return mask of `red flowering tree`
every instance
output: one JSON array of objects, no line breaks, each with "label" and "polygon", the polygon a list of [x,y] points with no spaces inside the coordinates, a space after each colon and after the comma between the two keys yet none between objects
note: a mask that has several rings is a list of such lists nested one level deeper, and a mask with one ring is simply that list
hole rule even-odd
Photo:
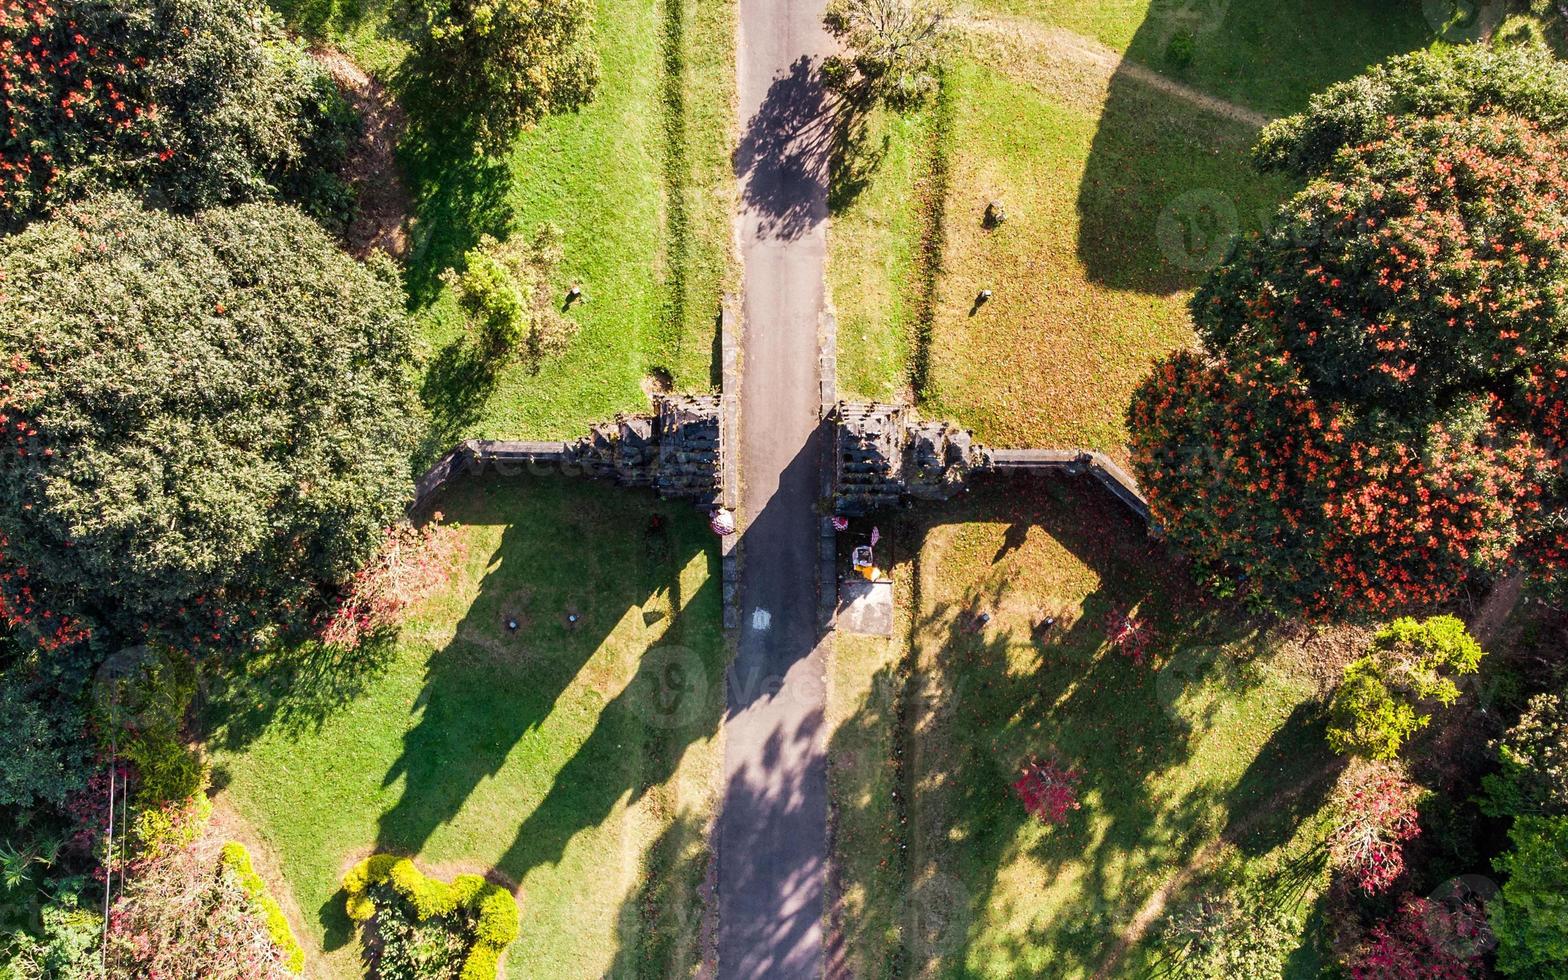
[{"label": "red flowering tree", "polygon": [[1268,234],[1243,243],[1194,298],[1193,311],[1205,349],[1167,357],[1137,390],[1129,412],[1134,467],[1169,538],[1226,588],[1242,591],[1266,606],[1318,614],[1390,613],[1446,602],[1470,579],[1493,574],[1531,552],[1532,542],[1560,502],[1557,488],[1561,409],[1553,400],[1568,333],[1568,141],[1513,117],[1479,116],[1466,119],[1406,119],[1374,143],[1342,152],[1325,175],[1289,202]]},{"label": "red flowering tree", "polygon": [[1077,785],[1082,775],[1078,771],[1063,767],[1053,760],[1030,759],[1012,785],[1015,794],[1022,800],[1027,811],[1043,823],[1050,824],[1064,823],[1069,812],[1081,808],[1077,793]]},{"label": "red flowering tree", "polygon": [[1386,920],[1376,925],[1350,959],[1349,968],[1352,980],[1470,980],[1484,975],[1482,954],[1492,943],[1483,905],[1477,899],[1453,905],[1407,895],[1397,911]]},{"label": "red flowering tree", "polygon": [[1421,791],[1396,771],[1384,769],[1366,769],[1362,777],[1342,791],[1339,802],[1339,817],[1330,839],[1330,850],[1336,868],[1345,874],[1355,887],[1369,895],[1387,891],[1405,871],[1403,845],[1420,834],[1415,803]]},{"label": "red flowering tree", "polygon": [[400,614],[411,604],[429,595],[444,582],[457,555],[461,539],[451,527],[433,522],[417,528],[406,523],[389,528],[379,552],[357,572],[325,619],[319,632],[322,642],[345,649],[356,649],[364,640],[395,625]]},{"label": "red flowering tree", "polygon": [[1142,665],[1148,660],[1148,646],[1153,634],[1153,629],[1148,620],[1129,610],[1113,609],[1107,615],[1105,625],[1107,642],[1135,664]]}]

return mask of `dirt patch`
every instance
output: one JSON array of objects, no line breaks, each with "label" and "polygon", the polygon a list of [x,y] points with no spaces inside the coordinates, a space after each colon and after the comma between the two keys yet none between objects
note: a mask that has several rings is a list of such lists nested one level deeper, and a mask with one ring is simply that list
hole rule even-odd
[{"label": "dirt patch", "polygon": [[1469,628],[1471,633],[1485,646],[1502,645],[1504,625],[1509,619],[1522,598],[1525,581],[1524,574],[1516,572],[1498,582],[1476,611]]},{"label": "dirt patch", "polygon": [[1348,624],[1312,624],[1300,621],[1291,621],[1279,626],[1274,636],[1281,649],[1273,663],[1288,675],[1302,677],[1313,682],[1318,698],[1327,698],[1339,684],[1345,667],[1351,662],[1367,653],[1374,631],[1371,627]]},{"label": "dirt patch", "polygon": [[1085,107],[1103,106],[1113,76],[1120,76],[1186,102],[1206,112],[1252,128],[1260,128],[1270,120],[1267,115],[1208,94],[1137,63],[1124,59],[1121,54],[1093,39],[1059,28],[1042,25],[1027,18],[998,16],[966,16],[955,21],[982,59],[1007,75]]},{"label": "dirt patch", "polygon": [[364,129],[361,139],[351,150],[343,173],[358,192],[358,212],[345,234],[349,250],[361,259],[378,249],[400,259],[408,253],[408,230],[411,201],[397,164],[396,148],[406,127],[406,115],[382,84],[371,77],[343,53],[330,49],[312,51],[312,56],[325,67],[362,120]]},{"label": "dirt patch", "polygon": [[673,391],[674,387],[673,377],[669,371],[660,367],[655,367],[641,380],[641,389],[651,402],[656,396],[667,395]]}]

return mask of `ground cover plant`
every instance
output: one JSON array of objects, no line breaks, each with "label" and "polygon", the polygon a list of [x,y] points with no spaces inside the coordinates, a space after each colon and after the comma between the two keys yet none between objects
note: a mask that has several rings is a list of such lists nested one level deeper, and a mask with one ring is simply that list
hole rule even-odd
[{"label": "ground cover plant", "polygon": [[[845,873],[838,914],[860,976],[1124,976],[1182,957],[1200,963],[1276,955],[1292,977],[1315,976],[1320,964],[1307,931],[1314,896],[1323,888],[1322,848],[1333,823],[1325,803],[1342,765],[1327,748],[1312,661],[1323,653],[1308,634],[1264,634],[1186,592],[1180,576],[1132,518],[1085,479],[996,480],[949,504],[899,519],[888,548],[900,604],[900,632],[892,644],[856,637],[836,652],[832,747],[837,859]],[[1228,891],[1255,894],[1281,925],[1269,948],[1217,948],[1181,929],[1162,930],[1162,913]],[[1072,771],[1072,802],[1037,818],[1016,784],[1047,759],[1058,772]],[[1107,613],[1131,610],[1154,627],[1144,664],[1118,653],[1106,631]]]},{"label": "ground cover plant", "polygon": [[[730,254],[733,187],[729,150],[733,143],[733,4],[722,0],[680,0],[658,5],[609,0],[594,5],[590,43],[600,65],[592,100],[573,111],[544,116],[493,157],[476,155],[472,135],[441,129],[442,104],[427,97],[390,3],[341,4],[323,0],[280,0],[277,4],[293,27],[343,48],[403,100],[412,122],[400,152],[415,211],[405,271],[428,351],[422,392],[436,422],[426,457],[443,452],[459,437],[566,438],[581,434],[589,423],[647,405],[645,386],[667,382],[685,390],[711,388],[719,297],[735,283]],[[538,366],[514,362],[491,375],[471,358],[465,314],[441,280],[485,236],[525,239],[545,221],[562,229],[562,259],[547,296],[560,311],[572,285],[581,285],[583,298],[563,314],[578,330],[562,354]]]},{"label": "ground cover plant", "polygon": [[[213,696],[211,746],[227,785],[219,803],[233,807],[268,845],[303,915],[301,936],[313,970],[326,977],[359,977],[360,961],[340,884],[344,872],[372,850],[411,856],[431,878],[482,873],[516,890],[525,912],[522,931],[505,958],[510,976],[670,975],[696,962],[703,906],[697,892],[707,868],[705,833],[723,688],[716,554],[701,514],[641,494],[560,477],[513,477],[461,483],[441,499],[442,523],[462,539],[448,585],[406,608],[396,643],[348,661],[309,648],[287,651],[273,672],[261,667]],[[354,674],[347,697],[332,678],[343,671]]]}]

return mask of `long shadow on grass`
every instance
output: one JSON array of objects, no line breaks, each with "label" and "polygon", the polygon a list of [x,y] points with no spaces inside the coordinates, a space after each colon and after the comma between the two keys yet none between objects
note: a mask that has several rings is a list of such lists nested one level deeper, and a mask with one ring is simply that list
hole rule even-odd
[{"label": "long shadow on grass", "polygon": [[[1257,174],[1247,155],[1258,128],[1245,112],[1279,115],[1302,110],[1310,94],[1361,72],[1366,66],[1430,42],[1431,32],[1416,3],[1398,10],[1381,0],[1324,0],[1295,4],[1201,0],[1195,3],[1155,3],[1131,42],[1126,57],[1111,79],[1078,196],[1079,227],[1078,252],[1091,280],[1114,287],[1162,295],[1195,287],[1224,256],[1229,240],[1266,224],[1288,189],[1284,182]],[[1242,103],[1243,114],[1231,114],[1153,88],[1143,71],[1148,67],[1206,94]]]},{"label": "long shadow on grass", "polygon": [[[923,558],[916,564],[914,656],[897,675],[880,678],[865,706],[837,730],[831,752],[865,755],[891,720],[902,721],[890,766],[860,765],[866,786],[837,785],[841,855],[846,847],[886,848],[887,862],[843,889],[866,888],[865,915],[850,940],[876,975],[904,975],[934,963],[942,974],[964,974],[984,909],[1003,921],[1032,923],[1002,937],[989,927],[984,952],[987,975],[1031,977],[1093,972],[1145,898],[1247,807],[1288,780],[1268,746],[1234,790],[1205,782],[1174,795],[1161,778],[1190,762],[1196,738],[1212,721],[1186,704],[1185,691],[1227,663],[1257,655],[1254,624],[1191,597],[1180,571],[1137,523],[1086,479],[1029,477],[979,485],[970,496],[912,518],[901,528],[899,549],[921,550],[941,524],[998,521],[1012,526],[1006,540],[1044,532],[1099,578],[1088,596],[1050,596],[1005,554],[991,567],[992,549],[965,559],[960,575],[978,572],[979,583],[954,591],[944,586],[941,559]],[[1081,808],[1059,827],[1035,824],[1009,789],[1023,761],[1032,757],[1054,759],[1079,771]],[[1139,665],[1104,644],[1109,611],[1134,609],[1154,627],[1153,666]],[[1045,886],[1071,881],[1043,915],[1041,895],[998,882],[998,873],[1027,855]],[[1222,675],[1230,695],[1241,697],[1257,675],[1241,670]],[[1275,738],[1281,752],[1308,737],[1293,717]],[[1048,632],[1032,631],[1029,619],[1059,617]],[[993,622],[977,628],[978,613],[992,613]],[[868,801],[842,813],[845,800]]]},{"label": "long shadow on grass", "polygon": [[608,978],[671,978],[693,976],[704,954],[704,917],[699,895],[710,864],[706,826],[692,816],[684,814],[676,818],[648,849],[635,891],[626,899],[618,913],[617,934],[619,945]]},{"label": "long shadow on grass", "polygon": [[506,239],[513,214],[506,201],[514,178],[507,159],[487,157],[475,151],[473,132],[461,116],[454,116],[449,106],[434,104],[425,92],[419,63],[412,58],[399,72],[393,86],[409,113],[410,123],[398,153],[408,179],[414,210],[411,246],[404,272],[411,303],[417,308],[429,304],[439,292],[441,272],[461,264],[462,256],[486,235]]},{"label": "long shadow on grass", "polygon": [[[580,690],[564,708],[560,700],[569,687],[613,689],[621,682],[606,665],[589,663],[616,627],[635,615],[656,638],[639,658],[636,676],[596,711],[591,734],[572,753],[541,796],[507,801],[522,829],[510,849],[492,870],[514,884],[542,862],[557,862],[576,833],[601,824],[619,802],[634,801],[669,778],[688,743],[711,733],[718,719],[717,692],[681,688],[679,677],[722,675],[716,585],[706,584],[693,595],[682,594],[680,572],[700,555],[716,566],[701,520],[683,513],[685,506],[584,482],[579,495],[549,488],[561,505],[543,510],[557,524],[507,527],[476,597],[449,644],[429,658],[425,687],[415,707],[418,719],[404,736],[402,753],[384,776],[384,785],[402,784],[398,803],[380,816],[376,850],[416,854],[439,828],[452,821],[481,783],[496,776],[519,751],[539,757],[527,766],[559,767],[561,746],[531,738],[554,712],[592,710],[590,691]],[[472,494],[448,496],[439,505],[459,522],[494,521]],[[328,928],[328,947],[346,941],[337,895],[321,911]],[[485,487],[489,493],[539,493],[541,481],[496,479]],[[696,699],[689,709],[660,700],[671,693]],[[717,567],[710,567],[709,582],[717,582]],[[691,724],[660,724],[670,718]]]}]

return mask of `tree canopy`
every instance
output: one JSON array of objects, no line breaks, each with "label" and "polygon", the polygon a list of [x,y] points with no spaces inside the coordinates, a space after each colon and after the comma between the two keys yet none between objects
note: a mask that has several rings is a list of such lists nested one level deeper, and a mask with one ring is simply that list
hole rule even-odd
[{"label": "tree canopy", "polygon": [[126,197],[89,201],[0,242],[0,534],[0,614],[44,642],[66,642],[98,628],[138,637],[160,632],[184,647],[250,634],[268,622],[301,614],[320,585],[343,582],[375,551],[410,494],[409,454],[418,423],[410,382],[411,341],[400,285],[389,265],[369,269],[343,254],[317,225],[291,208],[256,203],[184,217],[141,208]]},{"label": "tree canopy", "polygon": [[1568,67],[1540,45],[1474,45],[1420,51],[1390,59],[1353,79],[1332,86],[1310,99],[1305,112],[1274,121],[1263,130],[1253,156],[1261,168],[1308,178],[1326,169],[1338,151],[1384,137],[1397,119],[1459,117],[1482,113],[1508,114],[1528,119],[1551,132],[1568,128]]},{"label": "tree canopy", "polygon": [[823,63],[824,83],[859,103],[881,102],[898,111],[914,107],[931,97],[938,87],[942,63],[950,38],[948,7],[943,0],[831,0],[824,16],[825,27],[848,49],[848,57],[833,55]]},{"label": "tree canopy", "polygon": [[126,190],[173,209],[195,209],[225,203],[286,198],[328,223],[342,222],[352,202],[347,186],[338,176],[356,121],[329,77],[284,30],[277,15],[239,0],[3,0],[0,4],[0,116],[10,137],[0,143],[0,230],[13,229],[62,202],[105,190]]},{"label": "tree canopy", "polygon": [[[1166,358],[1136,392],[1129,413],[1134,463],[1159,523],[1216,580],[1269,606],[1321,614],[1390,613],[1445,603],[1466,582],[1528,559],[1550,575],[1568,554],[1568,537],[1552,530],[1559,502],[1557,456],[1568,444],[1559,386],[1568,376],[1568,170],[1568,139],[1536,120],[1487,111],[1465,116],[1410,114],[1383,119],[1368,141],[1341,147],[1263,234],[1240,242],[1194,297],[1192,309],[1202,347]],[[1487,64],[1513,72],[1515,57],[1499,55]],[[1294,132],[1323,123],[1314,115]]]},{"label": "tree canopy", "polygon": [[1496,900],[1489,905],[1490,919],[1498,944],[1497,969],[1503,974],[1528,977],[1561,978],[1568,976],[1568,894],[1568,818],[1524,817],[1517,819],[1509,832],[1513,848],[1495,860],[1496,869],[1509,876]]},{"label": "tree canopy", "polygon": [[419,54],[421,84],[431,86],[432,103],[445,112],[455,111],[472,127],[479,147],[495,155],[505,151],[521,131],[549,114],[579,108],[591,100],[599,82],[598,55],[592,44],[593,9],[588,0],[408,0],[407,21],[411,38]]}]

